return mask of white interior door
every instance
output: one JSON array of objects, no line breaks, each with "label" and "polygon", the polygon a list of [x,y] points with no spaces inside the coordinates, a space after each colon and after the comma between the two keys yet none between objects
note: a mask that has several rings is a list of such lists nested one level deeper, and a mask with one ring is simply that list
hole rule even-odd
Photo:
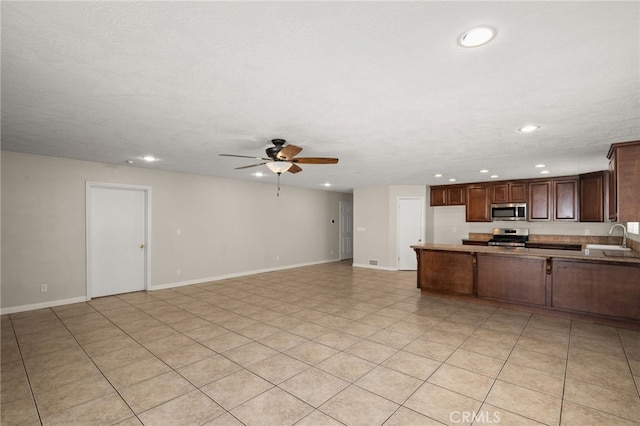
[{"label": "white interior door", "polygon": [[424,199],[420,198],[399,198],[397,211],[398,265],[398,270],[417,270],[417,261],[415,251],[409,246],[421,243],[424,237],[423,212]]},{"label": "white interior door", "polygon": [[148,190],[140,187],[89,184],[87,191],[87,246],[88,250],[87,257],[87,292],[88,298],[138,291],[146,289],[147,239],[147,218]]},{"label": "white interior door", "polygon": [[353,258],[353,204],[350,202],[339,202],[340,214],[340,254],[339,259],[342,260]]}]

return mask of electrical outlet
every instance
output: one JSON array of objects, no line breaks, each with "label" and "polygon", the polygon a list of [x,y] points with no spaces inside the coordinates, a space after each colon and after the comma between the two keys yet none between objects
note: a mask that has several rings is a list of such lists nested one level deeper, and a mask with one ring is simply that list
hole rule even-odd
[{"label": "electrical outlet", "polygon": [[41,292],[47,292],[48,290],[48,285],[46,284],[42,284],[40,288]]},{"label": "electrical outlet", "polygon": [[279,255],[278,257],[277,255],[275,259],[277,260],[275,261],[277,261],[281,260],[280,259]]},{"label": "electrical outlet", "polygon": [[585,229],[584,232],[585,235],[590,235],[590,231],[589,229]]},{"label": "electrical outlet", "polygon": [[176,270],[176,274],[179,275],[181,275],[181,268],[177,268]]}]

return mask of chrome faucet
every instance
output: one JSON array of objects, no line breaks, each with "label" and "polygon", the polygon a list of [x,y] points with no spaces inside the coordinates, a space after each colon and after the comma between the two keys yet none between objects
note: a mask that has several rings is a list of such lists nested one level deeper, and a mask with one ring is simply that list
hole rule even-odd
[{"label": "chrome faucet", "polygon": [[612,235],[612,233],[615,227],[619,226],[622,227],[623,233],[622,247],[625,248],[627,247],[626,243],[627,237],[627,231],[625,226],[621,224],[618,223],[611,226],[608,232],[608,235]]}]

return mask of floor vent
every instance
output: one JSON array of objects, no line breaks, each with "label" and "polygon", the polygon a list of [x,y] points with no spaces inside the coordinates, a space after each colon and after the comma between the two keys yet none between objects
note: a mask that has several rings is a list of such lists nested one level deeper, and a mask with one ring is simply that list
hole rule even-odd
[{"label": "floor vent", "polygon": [[376,259],[369,259],[368,262],[369,265],[372,266],[377,266],[379,261]]}]

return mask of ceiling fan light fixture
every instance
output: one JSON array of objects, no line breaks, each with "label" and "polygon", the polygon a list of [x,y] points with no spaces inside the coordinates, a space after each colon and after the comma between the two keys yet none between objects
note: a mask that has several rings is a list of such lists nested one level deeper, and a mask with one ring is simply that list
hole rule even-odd
[{"label": "ceiling fan light fixture", "polygon": [[266,166],[273,172],[277,174],[280,174],[287,171],[292,167],[293,163],[285,161],[275,161],[267,163],[266,162]]}]

